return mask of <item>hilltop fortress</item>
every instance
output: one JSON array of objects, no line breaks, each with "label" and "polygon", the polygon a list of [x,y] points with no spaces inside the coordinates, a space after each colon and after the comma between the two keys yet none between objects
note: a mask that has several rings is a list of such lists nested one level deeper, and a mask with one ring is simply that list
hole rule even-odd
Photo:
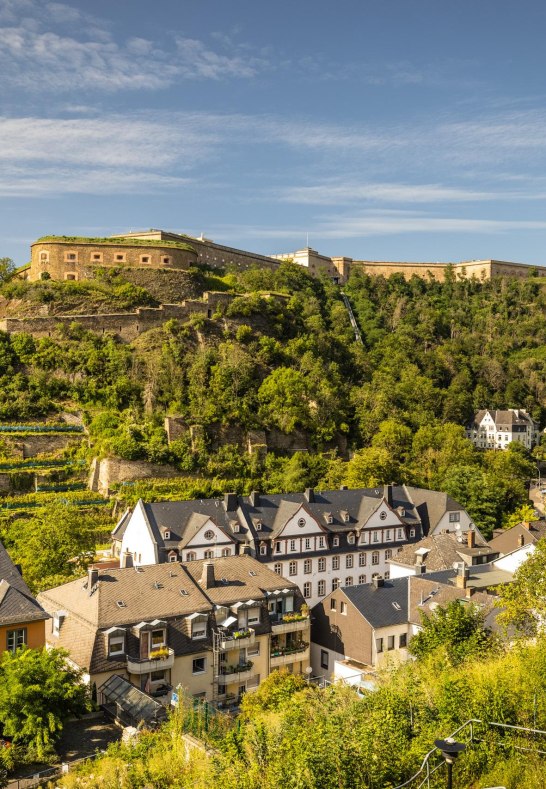
[{"label": "hilltop fortress", "polygon": [[456,263],[386,262],[353,259],[348,257],[327,257],[308,247],[291,253],[275,254],[267,256],[221,245],[203,237],[197,238],[156,229],[107,238],[86,238],[58,236],[44,237],[31,244],[31,263],[20,272],[20,276],[33,281],[50,278],[57,280],[79,280],[91,278],[93,269],[104,267],[186,270],[193,265],[202,264],[221,269],[230,266],[245,268],[256,266],[274,269],[284,260],[291,260],[304,267],[314,276],[325,275],[337,283],[344,284],[352,270],[358,270],[373,276],[389,276],[400,274],[408,279],[415,275],[422,278],[443,281],[449,268],[458,277],[474,277],[480,280],[501,276],[524,278],[532,271],[539,276],[546,276],[546,268],[495,260],[475,260]]}]

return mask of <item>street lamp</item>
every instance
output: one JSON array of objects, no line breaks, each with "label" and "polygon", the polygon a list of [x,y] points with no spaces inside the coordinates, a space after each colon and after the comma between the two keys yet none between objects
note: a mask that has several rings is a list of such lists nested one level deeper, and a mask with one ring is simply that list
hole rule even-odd
[{"label": "street lamp", "polygon": [[440,750],[447,765],[447,774],[448,778],[447,785],[447,789],[452,789],[452,772],[453,764],[461,752],[465,750],[466,746],[465,744],[456,742],[453,738],[448,738],[445,740],[435,740],[435,746]]}]

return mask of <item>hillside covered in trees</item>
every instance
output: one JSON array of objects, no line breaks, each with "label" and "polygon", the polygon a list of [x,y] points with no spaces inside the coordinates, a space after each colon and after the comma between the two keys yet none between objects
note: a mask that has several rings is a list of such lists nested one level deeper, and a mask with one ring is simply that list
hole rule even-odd
[{"label": "hillside covered in trees", "polygon": [[[542,425],[546,420],[546,292],[540,280],[495,279],[484,283],[449,276],[445,283],[375,277],[353,273],[346,289],[362,332],[363,343],[356,342],[338,286],[310,277],[302,267],[283,263],[275,273],[259,269],[219,274],[192,269],[177,286],[179,299],[215,289],[239,294],[227,307],[208,318],[198,314],[183,322],[171,320],[126,344],[110,335],[86,332],[76,322],[53,336],[37,340],[28,334],[0,335],[0,420],[6,422],[51,418],[61,409],[83,411],[91,443],[79,451],[85,457],[109,455],[175,465],[187,480],[137,489],[150,497],[213,495],[227,489],[279,491],[306,487],[369,486],[394,481],[446,490],[466,505],[479,527],[488,533],[527,500],[525,481],[536,474],[536,461],[518,446],[504,453],[476,451],[465,437],[463,427],[476,408],[525,407]],[[49,305],[50,314],[132,309],[140,305],[156,305],[166,296],[165,283],[133,282],[123,270],[101,274],[91,282],[4,282],[0,294],[6,313],[32,314],[32,305]],[[308,453],[249,455],[244,447],[210,439],[230,429],[301,432],[312,449]],[[166,414],[175,414],[185,425],[203,428],[191,441],[189,431],[169,444],[162,424]],[[9,457],[9,446],[4,442],[0,452]]]}]

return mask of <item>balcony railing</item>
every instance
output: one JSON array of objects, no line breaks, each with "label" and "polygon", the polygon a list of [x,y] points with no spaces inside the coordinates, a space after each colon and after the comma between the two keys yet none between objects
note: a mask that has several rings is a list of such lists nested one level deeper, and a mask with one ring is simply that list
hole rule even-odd
[{"label": "balcony railing", "polygon": [[227,651],[234,649],[242,649],[253,645],[255,641],[255,632],[252,628],[232,632],[220,633],[220,649]]},{"label": "balcony railing", "polygon": [[278,621],[272,621],[272,630],[275,635],[292,632],[304,631],[309,625],[309,616],[307,616],[296,614],[287,614]]},{"label": "balcony railing", "polygon": [[127,669],[130,674],[144,674],[153,671],[168,669],[173,668],[175,655],[173,649],[165,647],[155,651],[155,656],[153,651],[145,658],[127,656]]},{"label": "balcony railing", "polygon": [[220,665],[216,679],[222,684],[229,684],[235,682],[243,682],[253,676],[252,668],[253,666],[253,661],[249,661],[236,665]]},{"label": "balcony railing", "polygon": [[309,644],[305,642],[301,642],[300,644],[292,646],[288,646],[276,649],[272,648],[270,654],[270,664],[271,668],[289,664],[297,660],[305,660],[309,659],[310,653]]}]

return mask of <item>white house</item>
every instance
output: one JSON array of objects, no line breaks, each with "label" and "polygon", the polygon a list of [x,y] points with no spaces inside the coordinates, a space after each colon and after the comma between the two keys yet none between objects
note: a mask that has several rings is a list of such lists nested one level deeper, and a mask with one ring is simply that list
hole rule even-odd
[{"label": "white house", "polygon": [[467,435],[476,447],[484,449],[506,449],[509,443],[516,442],[523,444],[529,451],[539,440],[539,426],[524,409],[490,410],[479,410],[475,416],[472,424],[468,426],[466,431]]}]

